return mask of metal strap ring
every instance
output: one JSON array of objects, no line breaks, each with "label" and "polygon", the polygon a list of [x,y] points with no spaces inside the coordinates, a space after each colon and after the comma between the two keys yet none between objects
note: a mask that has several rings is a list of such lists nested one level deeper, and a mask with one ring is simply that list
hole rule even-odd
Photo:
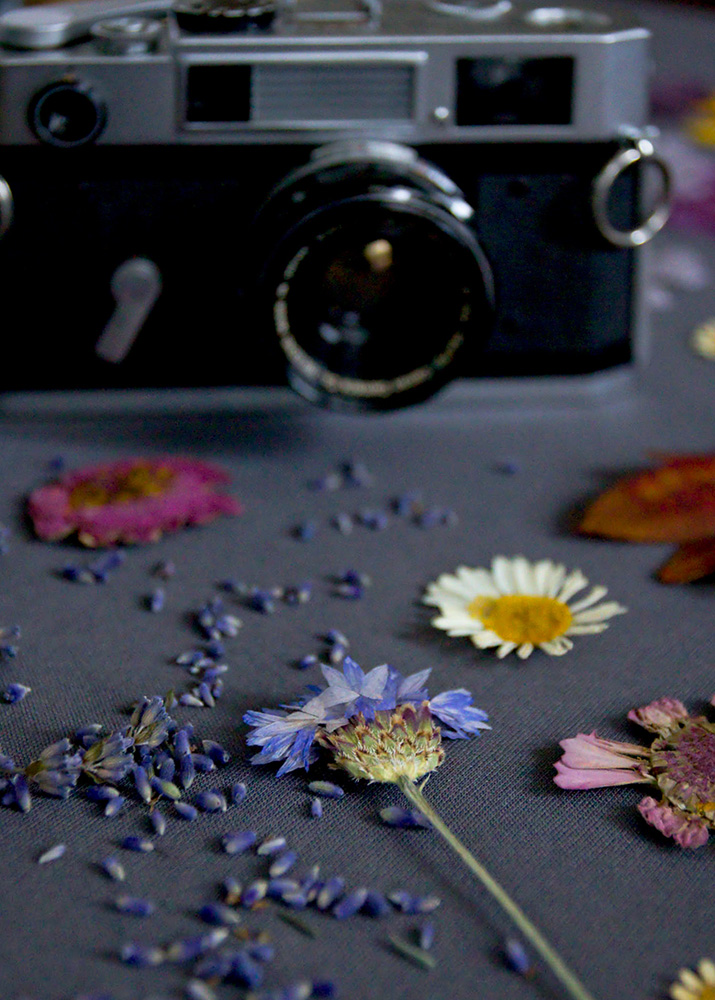
[{"label": "metal strap ring", "polygon": [[13,201],[11,188],[0,174],[0,239],[6,233],[12,223],[13,213]]},{"label": "metal strap ring", "polygon": [[[620,247],[631,248],[643,245],[652,239],[665,224],[670,215],[671,175],[668,165],[656,154],[653,144],[648,139],[640,138],[634,141],[634,145],[620,151],[611,159],[596,177],[592,193],[592,206],[596,224],[601,234],[611,243]],[[621,174],[640,161],[647,162],[659,169],[663,182],[663,189],[649,216],[636,228],[629,230],[618,229],[611,222],[608,211],[608,199],[614,183]]]}]

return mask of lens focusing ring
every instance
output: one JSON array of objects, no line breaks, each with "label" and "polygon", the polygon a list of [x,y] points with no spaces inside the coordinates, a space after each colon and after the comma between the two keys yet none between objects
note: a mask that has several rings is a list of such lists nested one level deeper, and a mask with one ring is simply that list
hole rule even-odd
[{"label": "lens focusing ring", "polygon": [[472,212],[455,184],[403,146],[399,156],[376,156],[375,144],[352,145],[349,158],[341,158],[339,144],[320,150],[311,163],[290,175],[276,189],[257,219],[266,261],[262,277],[267,310],[272,310],[275,331],[285,356],[289,381],[309,399],[344,408],[386,409],[425,399],[454,376],[465,342],[473,338],[474,321],[488,327],[493,292],[490,268],[473,232],[466,223]]}]

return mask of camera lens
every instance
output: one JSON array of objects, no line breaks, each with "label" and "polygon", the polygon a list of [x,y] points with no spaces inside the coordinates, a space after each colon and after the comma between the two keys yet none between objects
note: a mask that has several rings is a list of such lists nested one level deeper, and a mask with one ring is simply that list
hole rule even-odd
[{"label": "camera lens", "polygon": [[285,226],[272,247],[264,278],[273,324],[285,356],[289,382],[311,400],[335,406],[365,409],[391,409],[424,399],[454,377],[466,342],[488,334],[491,282],[488,265],[466,220],[471,211],[453,184],[432,167],[415,159],[386,160],[374,157],[336,162],[334,156],[300,172],[282,185],[260,217],[265,228]]}]

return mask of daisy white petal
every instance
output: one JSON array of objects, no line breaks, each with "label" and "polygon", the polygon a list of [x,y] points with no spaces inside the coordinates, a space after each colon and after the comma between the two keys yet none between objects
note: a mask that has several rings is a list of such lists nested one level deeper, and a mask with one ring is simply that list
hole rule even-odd
[{"label": "daisy white petal", "polygon": [[454,575],[443,574],[427,588],[424,602],[439,608],[440,613],[431,623],[454,637],[470,637],[475,646],[482,649],[496,647],[500,659],[515,650],[520,659],[527,659],[537,647],[550,655],[563,655],[574,646],[570,636],[600,632],[607,627],[604,621],[627,610],[615,601],[601,602],[607,591],[604,586],[595,586],[577,601],[570,603],[571,598],[589,584],[581,570],[567,571],[563,565],[547,560],[531,563],[523,556],[513,557],[497,556],[492,560],[491,569],[459,566]]},{"label": "daisy white petal", "polygon": [[603,598],[607,593],[607,588],[603,586],[594,586],[589,594],[576,603],[569,604],[573,615],[592,605]]},{"label": "daisy white petal", "polygon": [[715,985],[715,964],[712,960],[705,958],[700,960],[697,966],[698,973],[704,981],[710,985]]}]

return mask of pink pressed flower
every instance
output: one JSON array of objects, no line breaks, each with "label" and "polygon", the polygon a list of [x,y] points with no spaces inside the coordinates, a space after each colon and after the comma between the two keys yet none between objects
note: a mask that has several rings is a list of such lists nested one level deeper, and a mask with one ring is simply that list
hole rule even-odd
[{"label": "pink pressed flower", "polygon": [[163,534],[190,525],[204,524],[223,514],[238,514],[242,508],[234,498],[217,490],[229,481],[228,475],[220,468],[194,459],[164,456],[156,458],[133,458],[70,471],[54,483],[36,490],[29,496],[28,511],[37,535],[44,540],[53,541],[62,539],[76,532],[80,542],[88,547],[154,542]]},{"label": "pink pressed flower", "polygon": [[681,701],[667,697],[655,701],[644,707],[632,710],[628,714],[628,719],[651,731],[659,732],[663,730],[667,732],[673,724],[688,718],[688,711]]},{"label": "pink pressed flower", "polygon": [[649,824],[653,826],[666,836],[671,837],[683,848],[695,848],[705,844],[709,836],[707,824],[703,819],[690,817],[681,810],[676,809],[664,804],[660,804],[652,797],[646,795],[636,807]]},{"label": "pink pressed flower", "polygon": [[565,789],[574,790],[641,782],[647,782],[657,787],[661,794],[660,802],[649,795],[637,807],[644,819],[666,836],[673,838],[681,847],[694,848],[701,846],[708,840],[709,830],[715,829],[715,726],[702,716],[691,716],[681,702],[672,698],[663,698],[627,713],[630,720],[657,734],[650,747],[602,739],[594,734],[581,734],[561,742],[564,753],[556,765],[555,783]]}]

